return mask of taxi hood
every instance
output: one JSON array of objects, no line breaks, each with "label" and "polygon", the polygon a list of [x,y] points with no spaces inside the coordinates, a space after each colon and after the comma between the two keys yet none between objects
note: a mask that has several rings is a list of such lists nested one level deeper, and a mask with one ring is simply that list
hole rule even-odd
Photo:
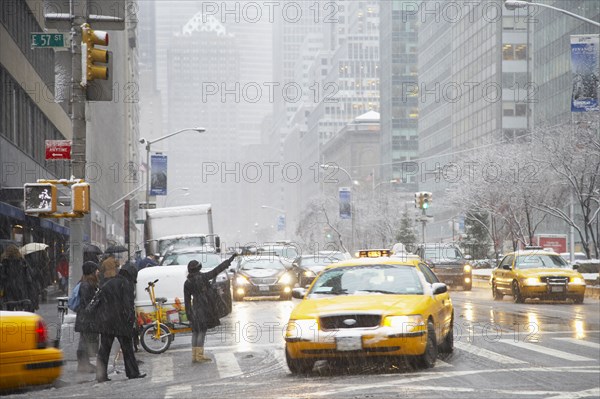
[{"label": "taxi hood", "polygon": [[322,296],[305,299],[297,305],[290,317],[293,319],[312,318],[316,318],[327,315],[344,314],[355,314],[359,313],[389,315],[389,314],[402,315],[420,313],[425,306],[427,302],[432,300],[432,297],[428,295],[398,295],[376,294],[371,293],[363,295],[354,295]]},{"label": "taxi hood", "polygon": [[518,270],[519,274],[524,277],[542,277],[553,276],[576,277],[582,277],[578,271],[569,269],[559,268],[534,268],[530,269],[522,269]]}]

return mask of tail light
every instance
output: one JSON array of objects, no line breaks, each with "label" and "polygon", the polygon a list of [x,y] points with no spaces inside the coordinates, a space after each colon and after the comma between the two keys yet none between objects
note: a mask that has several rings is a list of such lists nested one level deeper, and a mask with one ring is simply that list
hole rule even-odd
[{"label": "tail light", "polygon": [[40,349],[46,348],[47,344],[48,337],[48,333],[46,325],[43,321],[44,320],[38,320],[36,327],[35,333],[36,333],[37,348]]}]

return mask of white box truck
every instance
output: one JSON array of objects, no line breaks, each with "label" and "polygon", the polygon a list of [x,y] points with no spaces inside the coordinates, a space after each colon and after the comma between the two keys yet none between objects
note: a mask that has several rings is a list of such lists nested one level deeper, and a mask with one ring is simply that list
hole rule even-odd
[{"label": "white box truck", "polygon": [[152,253],[158,253],[162,256],[169,249],[206,246],[208,250],[220,252],[220,238],[214,234],[211,203],[196,205],[180,206],[146,210],[146,217],[144,228],[145,249],[147,254]]}]

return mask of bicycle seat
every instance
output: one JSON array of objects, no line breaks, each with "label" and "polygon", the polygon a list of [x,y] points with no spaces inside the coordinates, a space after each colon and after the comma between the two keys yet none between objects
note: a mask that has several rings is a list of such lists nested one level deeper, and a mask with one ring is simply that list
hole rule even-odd
[{"label": "bicycle seat", "polygon": [[163,297],[159,297],[155,299],[156,301],[157,302],[163,304],[167,302],[168,301],[167,298]]}]

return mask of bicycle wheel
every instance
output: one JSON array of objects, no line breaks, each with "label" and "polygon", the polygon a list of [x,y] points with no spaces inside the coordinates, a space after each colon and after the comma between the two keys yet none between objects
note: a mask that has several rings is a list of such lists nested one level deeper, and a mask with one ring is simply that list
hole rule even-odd
[{"label": "bicycle wheel", "polygon": [[160,354],[166,351],[170,347],[173,337],[169,328],[169,327],[164,324],[160,323],[160,337],[157,337],[157,325],[154,323],[144,327],[141,336],[140,342],[143,348],[148,352],[154,354]]}]

